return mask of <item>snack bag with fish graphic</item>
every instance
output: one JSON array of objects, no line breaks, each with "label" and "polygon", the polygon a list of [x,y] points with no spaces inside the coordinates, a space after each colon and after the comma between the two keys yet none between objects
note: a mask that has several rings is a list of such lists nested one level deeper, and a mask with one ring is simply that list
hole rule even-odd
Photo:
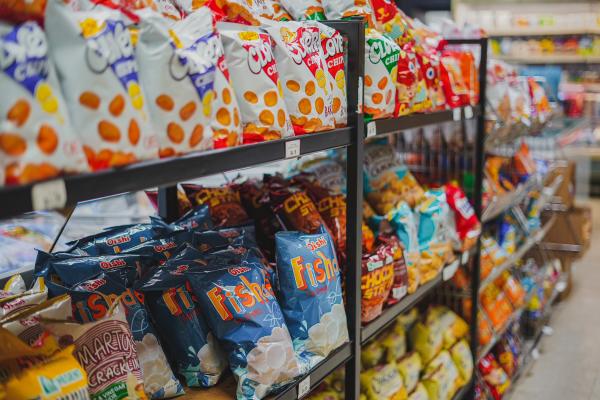
[{"label": "snack bag with fish graphic", "polygon": [[237,379],[237,398],[257,400],[262,398],[284,386],[305,371],[307,366],[299,363],[280,307],[276,299],[265,267],[259,258],[252,252],[235,252],[230,250],[206,255],[202,262],[207,265],[201,269],[191,269],[186,273],[206,317],[210,327],[228,354],[230,366]]},{"label": "snack bag with fish graphic", "polygon": [[291,231],[281,231],[276,234],[277,258],[278,298],[287,325],[294,343],[294,347],[300,357],[307,357],[312,368],[332,351],[349,340],[345,311],[342,296],[340,270],[331,238],[325,229],[315,234],[307,234]]},{"label": "snack bag with fish graphic", "polygon": [[293,136],[294,133],[283,95],[282,83],[280,79],[276,62],[272,49],[273,43],[271,37],[260,29],[232,23],[218,23],[217,28],[221,36],[225,52],[225,56],[240,109],[243,128],[243,143],[253,143]]},{"label": "snack bag with fish graphic", "polygon": [[42,326],[56,336],[61,347],[75,346],[74,354],[77,359],[88,375],[89,393],[92,400],[147,399],[144,389],[141,368],[132,334],[121,306],[117,302],[114,307],[109,310],[105,317],[97,321],[84,324],[79,324],[67,321],[42,320]]},{"label": "snack bag with fish graphic", "polygon": [[157,137],[150,123],[150,118],[139,81],[131,34],[127,27],[125,17],[118,11],[102,7],[98,7],[91,11],[75,11],[61,0],[50,0],[47,7],[45,25],[53,60],[56,65],[64,95],[68,105],[74,128],[80,135],[90,167],[95,170],[132,163],[139,160],[157,157]]},{"label": "snack bag with fish graphic", "polygon": [[0,24],[0,45],[2,52],[0,59],[0,84],[6,94],[0,98],[0,185],[25,184],[39,180],[51,178],[63,173],[77,173],[86,171],[88,167],[79,139],[72,128],[66,104],[63,98],[55,69],[50,59],[46,35],[36,22],[27,22],[22,24],[14,25]]},{"label": "snack bag with fish graphic", "polygon": [[333,102],[332,84],[328,77],[327,67],[320,48],[320,32],[318,27],[298,22],[291,21],[289,22],[272,22],[265,26],[265,30],[269,33],[275,42],[274,53],[278,69],[283,78],[283,95],[296,135],[311,133],[334,128],[335,124],[332,110]]},{"label": "snack bag with fish graphic", "polygon": [[212,32],[212,18],[209,10],[205,8],[193,13],[184,20],[172,23],[157,13],[149,10],[142,11],[141,26],[138,42],[135,48],[139,69],[139,76],[147,101],[152,122],[158,134],[160,157],[166,157],[196,151],[208,150],[213,147],[212,139],[211,116],[215,94],[216,56],[215,47],[220,46],[219,38]]},{"label": "snack bag with fish graphic", "polygon": [[396,86],[398,71],[398,62],[401,50],[397,44],[391,39],[372,29],[365,30],[366,45],[365,54],[364,109],[367,119],[377,119],[390,117],[394,115],[396,103],[396,95],[397,91]]},{"label": "snack bag with fish graphic", "polygon": [[373,13],[369,0],[321,0],[325,11],[326,19],[333,20],[348,19],[352,17],[363,17],[368,27],[375,27]]},{"label": "snack bag with fish graphic", "polygon": [[325,20],[325,13],[322,5],[320,0],[305,0],[301,1],[293,0],[280,0],[285,9],[289,12],[293,19],[297,21],[308,20]]}]

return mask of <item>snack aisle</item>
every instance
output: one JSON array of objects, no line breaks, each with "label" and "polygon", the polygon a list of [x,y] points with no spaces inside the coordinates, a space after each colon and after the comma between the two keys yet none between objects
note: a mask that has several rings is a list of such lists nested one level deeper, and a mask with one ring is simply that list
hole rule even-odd
[{"label": "snack aisle", "polygon": [[[560,266],[543,253],[533,262],[523,256],[536,251],[558,217],[546,212],[562,182],[552,178],[553,161],[534,158],[523,138],[540,130],[553,116],[544,88],[533,79],[521,78],[511,66],[487,59],[487,38],[478,31],[436,33],[387,2],[373,2],[373,9],[325,2],[322,9],[281,1],[291,16],[281,17],[279,2],[266,2],[271,14],[232,0],[221,6],[151,7],[100,2],[71,9],[58,0],[48,0],[45,31],[31,21],[13,25],[1,39],[5,48],[19,48],[21,35],[49,41],[50,54],[36,55],[51,66],[46,76],[34,72],[35,60],[21,60],[32,72],[31,88],[9,81],[24,99],[2,105],[7,124],[18,132],[0,134],[3,185],[0,189],[0,218],[14,218],[1,238],[29,240],[39,251],[32,258],[28,247],[15,272],[13,257],[3,276],[4,290],[0,292],[3,378],[1,395],[17,398],[53,393],[81,398],[286,399],[427,399],[500,398],[510,386],[489,381],[488,376],[520,374],[540,335],[541,326],[565,278]],[[15,20],[42,18],[41,10],[0,9],[0,16]],[[522,362],[509,365],[494,358],[502,348]],[[99,86],[81,93],[72,84],[95,79]],[[89,71],[91,61],[111,63],[109,68]],[[102,41],[119,33],[122,49]],[[520,351],[511,349],[510,336],[519,336]],[[495,155],[501,143],[516,147]],[[319,13],[331,19],[321,23],[284,20],[324,20]]]}]

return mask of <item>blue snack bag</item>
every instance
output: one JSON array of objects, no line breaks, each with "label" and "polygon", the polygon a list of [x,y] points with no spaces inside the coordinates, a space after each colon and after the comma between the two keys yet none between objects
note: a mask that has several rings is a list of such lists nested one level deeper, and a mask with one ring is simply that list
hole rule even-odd
[{"label": "blue snack bag", "polygon": [[449,216],[449,209],[447,205],[445,191],[433,189],[425,192],[425,199],[419,205],[416,210],[418,221],[418,241],[420,250],[423,251],[429,250],[434,243],[439,243],[446,240],[445,230]]},{"label": "blue snack bag", "polygon": [[255,227],[251,225],[247,225],[241,227],[218,229],[220,230],[211,230],[195,234],[194,243],[195,247],[202,252],[212,252],[226,249],[230,247],[258,248],[255,235]]},{"label": "blue snack bag", "polygon": [[156,265],[163,265],[169,259],[173,257],[179,252],[180,248],[186,244],[194,244],[195,233],[187,230],[176,231],[170,232],[153,239],[145,241],[133,247],[123,250],[123,254],[136,254],[151,257],[156,261]]},{"label": "blue snack bag", "polygon": [[203,204],[193,208],[177,220],[170,224],[177,229],[184,229],[199,232],[213,229],[213,224],[210,215],[209,205]]},{"label": "blue snack bag", "polygon": [[226,360],[219,345],[207,326],[184,272],[191,268],[203,268],[203,264],[199,264],[195,261],[175,258],[168,261],[165,266],[154,271],[153,275],[142,281],[136,288],[144,294],[145,302],[155,322],[167,355],[178,374],[184,377],[187,386],[194,387],[209,387],[216,384],[227,365]]},{"label": "blue snack bag", "polygon": [[278,291],[278,299],[296,350],[300,356],[308,358],[311,369],[332,351],[349,340],[346,316],[342,296],[340,272],[332,240],[326,230],[322,228],[318,234],[307,234],[291,231],[281,231],[276,234]]},{"label": "blue snack bag", "polygon": [[[402,201],[384,216],[375,215],[370,218],[369,223],[377,236],[388,228],[399,238],[404,247],[406,261],[411,265],[418,261],[419,257],[419,246],[417,220],[415,214],[406,202]],[[382,229],[384,225],[386,229]]]},{"label": "blue snack bag", "polygon": [[224,251],[206,255],[203,262],[207,264],[204,269],[191,269],[186,273],[209,325],[228,354],[230,367],[238,380],[237,399],[261,399],[289,383],[303,372],[305,366],[300,364],[294,351],[292,341],[279,306],[276,300],[266,271],[259,257],[253,252]]},{"label": "blue snack bag", "polygon": [[144,304],[144,298],[142,294],[128,287],[131,282],[124,280],[117,274],[106,271],[76,285],[69,289],[69,294],[72,300],[74,318],[80,322],[88,322],[101,319],[108,313],[114,301],[120,301],[123,306],[126,316],[135,344],[144,382],[144,390],[151,399],[162,399],[184,394],[182,385],[173,373],[161,346]]}]

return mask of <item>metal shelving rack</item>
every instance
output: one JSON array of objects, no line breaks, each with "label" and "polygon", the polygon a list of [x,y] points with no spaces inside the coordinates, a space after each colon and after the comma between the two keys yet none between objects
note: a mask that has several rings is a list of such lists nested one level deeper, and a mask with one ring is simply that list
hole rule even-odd
[{"label": "metal shelving rack", "polygon": [[[464,134],[466,120],[476,118],[477,130],[469,164],[475,177],[472,197],[477,217],[482,218],[482,196],[485,101],[476,106],[376,121],[366,125],[362,113],[362,79],[364,75],[364,22],[354,19],[346,21],[326,21],[346,38],[347,50],[346,92],[348,97],[348,127],[321,133],[220,150],[189,154],[180,157],[148,161],[116,169],[59,178],[21,186],[0,188],[0,219],[32,211],[71,208],[81,202],[126,192],[158,187],[159,214],[168,221],[176,219],[178,206],[176,184],[183,181],[286,159],[329,149],[346,148],[347,155],[347,266],[346,285],[346,307],[350,338],[350,342],[336,350],[318,366],[279,393],[270,397],[276,399],[297,399],[305,396],[338,367],[345,366],[345,399],[358,399],[360,394],[360,360],[361,346],[380,332],[400,314],[414,306],[448,279],[448,274],[441,274],[395,305],[389,308],[376,320],[364,327],[361,322],[361,261],[362,257],[361,232],[363,189],[363,156],[364,142],[367,136],[391,134],[414,128],[454,121],[461,122]],[[480,99],[485,99],[487,52],[487,38],[477,39],[454,39],[446,41],[448,45],[478,45],[480,50],[479,82]],[[445,268],[454,271],[461,264],[472,263],[473,306],[477,307],[479,278],[479,243],[472,251],[459,256],[457,261]],[[230,383],[224,382],[222,386],[206,391],[190,390],[184,399],[219,399],[234,398]],[[473,380],[456,394],[455,399],[470,397]],[[476,323],[471,323],[471,346],[475,357],[477,338]]]}]

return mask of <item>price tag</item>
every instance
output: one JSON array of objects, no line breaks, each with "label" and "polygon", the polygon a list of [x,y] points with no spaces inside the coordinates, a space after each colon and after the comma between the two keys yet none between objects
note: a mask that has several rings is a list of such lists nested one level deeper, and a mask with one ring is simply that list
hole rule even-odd
[{"label": "price tag", "polygon": [[468,252],[463,252],[461,258],[461,263],[462,265],[466,265],[468,263],[469,259],[469,252],[467,251]]},{"label": "price tag", "polygon": [[358,93],[357,104],[357,114],[359,114],[359,115],[363,113],[363,93],[364,95],[363,88],[363,81],[362,77],[359,77],[358,82]]},{"label": "price tag", "polygon": [[309,374],[306,378],[301,381],[298,385],[298,399],[302,398],[303,397],[309,393],[310,389],[310,376]]},{"label": "price tag", "polygon": [[372,121],[367,124],[367,137],[371,137],[376,135],[376,122]]},{"label": "price tag", "polygon": [[285,158],[290,158],[299,157],[300,155],[300,140],[290,140],[292,141],[287,141],[285,144]]},{"label": "price tag", "polygon": [[443,280],[446,281],[452,278],[455,274],[459,266],[459,262],[460,261],[456,260],[455,261],[445,267],[443,271],[442,276]]},{"label": "price tag", "polygon": [[40,183],[33,185],[31,193],[33,210],[45,210],[62,208],[66,205],[67,197],[66,187],[64,181],[60,179]]},{"label": "price tag", "polygon": [[453,120],[456,121],[460,121],[461,119],[461,108],[454,108],[453,111]]},{"label": "price tag", "polygon": [[471,106],[466,106],[464,109],[465,119],[469,119],[473,118],[473,110]]}]

